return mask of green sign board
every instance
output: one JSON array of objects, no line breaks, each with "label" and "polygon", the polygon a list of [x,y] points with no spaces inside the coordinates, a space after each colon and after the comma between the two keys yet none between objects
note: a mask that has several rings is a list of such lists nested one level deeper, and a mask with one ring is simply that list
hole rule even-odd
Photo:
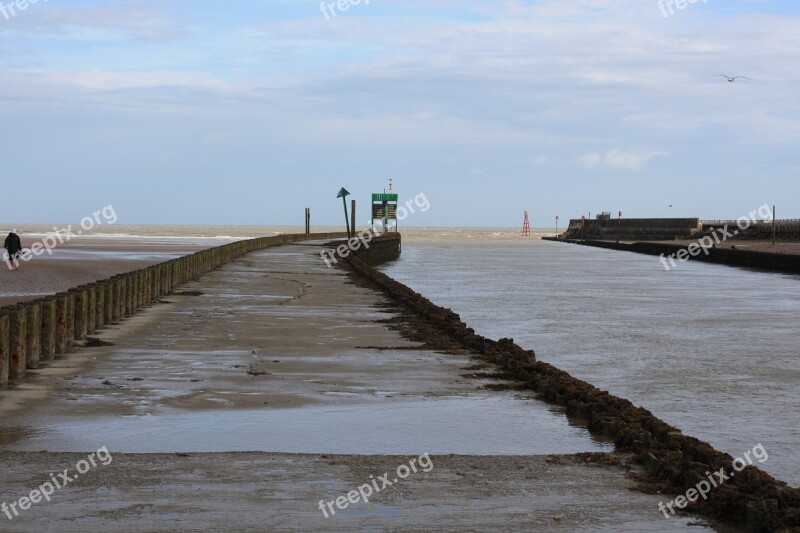
[{"label": "green sign board", "polygon": [[394,201],[394,202],[398,201],[398,194],[372,194],[372,202],[383,201]]}]

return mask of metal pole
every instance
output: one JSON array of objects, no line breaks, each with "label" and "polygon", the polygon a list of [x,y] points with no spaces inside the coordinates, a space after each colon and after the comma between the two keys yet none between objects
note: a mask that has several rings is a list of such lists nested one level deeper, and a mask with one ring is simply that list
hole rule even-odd
[{"label": "metal pole", "polygon": [[356,200],[352,199],[354,200],[351,200],[351,225],[350,223],[352,233],[350,238],[355,237],[356,229]]},{"label": "metal pole", "polygon": [[352,237],[351,236],[350,222],[347,211],[346,197],[350,194],[343,186],[337,195],[337,198],[342,198],[345,217],[346,226],[348,238]]},{"label": "metal pole", "polygon": [[346,198],[344,195],[342,198],[346,224],[348,239],[351,235],[350,228],[350,223],[348,214],[347,209]]},{"label": "metal pole", "polygon": [[775,216],[776,210],[775,205],[773,205],[772,221],[773,231],[773,245],[777,244],[776,243],[776,220]]}]

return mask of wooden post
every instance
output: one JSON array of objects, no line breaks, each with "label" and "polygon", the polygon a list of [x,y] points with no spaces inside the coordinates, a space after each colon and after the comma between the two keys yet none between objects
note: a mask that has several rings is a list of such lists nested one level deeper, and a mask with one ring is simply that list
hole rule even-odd
[{"label": "wooden post", "polygon": [[71,337],[71,331],[69,328],[67,315],[69,311],[69,298],[67,293],[59,293],[55,295],[56,313],[55,346],[56,354],[62,354],[66,353],[66,349],[69,345],[69,337]]},{"label": "wooden post", "polygon": [[103,316],[104,314],[103,325],[106,326],[113,323],[114,290],[114,284],[113,280],[108,280],[103,283],[104,289]]},{"label": "wooden post", "polygon": [[41,300],[41,360],[46,361],[52,360],[56,351],[56,302],[54,297],[49,297]]},{"label": "wooden post", "polygon": [[355,237],[356,233],[356,201],[354,198],[351,202],[351,233],[350,238]]},{"label": "wooden post", "polygon": [[23,306],[18,305],[9,308],[9,350],[10,354],[9,375],[10,380],[17,379],[24,376],[27,367],[26,356],[27,322],[27,309]]},{"label": "wooden post", "polygon": [[75,293],[72,291],[67,291],[67,305],[65,325],[66,325],[67,346],[69,347],[75,345],[74,338],[75,322],[76,302]]},{"label": "wooden post", "polygon": [[773,205],[772,222],[773,245],[777,244],[776,243],[776,217],[775,219],[776,210],[775,205]]},{"label": "wooden post", "polygon": [[88,324],[87,320],[88,316],[88,294],[85,287],[79,287],[72,290],[75,300],[74,341],[81,341],[85,340],[87,336]]},{"label": "wooden post", "polygon": [[24,305],[27,313],[26,338],[26,369],[38,369],[41,355],[41,307],[39,302],[29,302]]},{"label": "wooden post", "polygon": [[95,332],[96,332],[102,329],[105,323],[105,301],[106,283],[102,282],[98,282],[95,286]]},{"label": "wooden post", "polygon": [[96,324],[96,310],[97,302],[96,304],[97,293],[95,285],[91,284],[86,286],[87,304],[87,328],[86,332],[87,336],[95,334]]},{"label": "wooden post", "polygon": [[123,309],[121,312],[121,319],[131,316],[133,311],[133,280],[131,274],[122,275],[124,292],[122,299]]},{"label": "wooden post", "polygon": [[0,311],[0,391],[8,386],[9,375],[10,360],[9,349],[9,317],[5,311]]}]

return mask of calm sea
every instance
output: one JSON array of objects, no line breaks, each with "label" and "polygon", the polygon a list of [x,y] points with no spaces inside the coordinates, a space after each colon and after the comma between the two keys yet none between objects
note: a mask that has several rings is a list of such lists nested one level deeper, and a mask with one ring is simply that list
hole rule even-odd
[{"label": "calm sea", "polygon": [[535,350],[539,359],[555,365],[581,379],[642,406],[683,431],[737,457],[761,442],[770,456],[760,467],[777,478],[800,487],[800,329],[800,277],[690,262],[666,273],[656,257],[517,237],[508,231],[464,230],[416,231],[405,233],[402,257],[382,270],[443,306],[450,307],[478,332],[491,338],[512,337],[523,347]]}]

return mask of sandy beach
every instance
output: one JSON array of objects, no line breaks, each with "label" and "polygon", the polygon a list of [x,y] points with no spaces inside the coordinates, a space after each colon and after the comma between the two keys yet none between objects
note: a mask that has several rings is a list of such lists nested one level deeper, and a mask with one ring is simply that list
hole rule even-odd
[{"label": "sandy beach", "polygon": [[[216,240],[205,243],[199,241],[182,243],[176,240],[92,238],[76,238],[52,249],[52,255],[45,253],[20,262],[20,270],[9,270],[5,261],[0,266],[0,306],[11,305],[49,295],[88,283],[155,264],[219,244]],[[26,247],[36,240],[29,237],[22,241]]]}]

